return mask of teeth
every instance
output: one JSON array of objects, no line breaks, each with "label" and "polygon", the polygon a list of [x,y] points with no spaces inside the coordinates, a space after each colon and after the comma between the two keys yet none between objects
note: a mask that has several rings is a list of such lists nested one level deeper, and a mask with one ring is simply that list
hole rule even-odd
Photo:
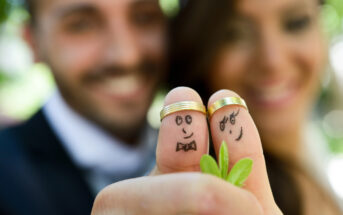
[{"label": "teeth", "polygon": [[119,94],[121,95],[126,94],[130,94],[135,92],[139,89],[142,84],[142,80],[136,75],[125,75],[123,76],[115,77],[106,79],[106,80],[103,86],[104,86],[105,90],[113,94]]},{"label": "teeth", "polygon": [[279,84],[271,86],[263,86],[262,88],[258,89],[259,92],[264,93],[278,93],[288,89],[288,87],[287,83],[281,83],[283,84]]},{"label": "teeth", "polygon": [[291,93],[291,90],[289,86],[286,86],[286,84],[280,84],[280,85],[269,87],[265,87],[261,89],[257,89],[256,92],[257,92],[256,95],[257,99],[267,102],[272,102],[284,99],[285,98]]},{"label": "teeth", "polygon": [[288,96],[290,91],[286,90],[282,92],[273,92],[265,93],[267,92],[258,95],[258,99],[271,102],[271,101],[275,101],[280,100]]}]

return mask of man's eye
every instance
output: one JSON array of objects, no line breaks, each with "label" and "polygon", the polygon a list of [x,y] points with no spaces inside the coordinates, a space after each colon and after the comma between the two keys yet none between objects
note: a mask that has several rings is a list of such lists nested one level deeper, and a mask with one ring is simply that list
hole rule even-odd
[{"label": "man's eye", "polygon": [[153,26],[155,25],[163,22],[165,18],[161,12],[156,10],[157,11],[144,11],[138,12],[133,15],[133,21],[136,25],[147,26]]},{"label": "man's eye", "polygon": [[311,20],[309,16],[304,16],[294,19],[287,20],[284,25],[284,27],[285,31],[293,33],[301,32],[301,31],[306,29],[310,26]]},{"label": "man's eye", "polygon": [[78,20],[75,20],[70,22],[66,24],[66,30],[72,33],[83,33],[88,31],[96,27],[96,23],[94,21],[86,19],[82,19]]}]

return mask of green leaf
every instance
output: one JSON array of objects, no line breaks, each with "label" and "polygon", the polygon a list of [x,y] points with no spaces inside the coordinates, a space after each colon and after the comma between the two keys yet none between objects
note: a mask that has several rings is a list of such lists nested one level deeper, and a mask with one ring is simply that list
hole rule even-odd
[{"label": "green leaf", "polygon": [[213,175],[218,177],[222,176],[220,174],[220,171],[215,160],[209,155],[203,155],[200,161],[200,167],[202,172],[205,173]]},{"label": "green leaf", "polygon": [[222,141],[221,148],[220,146],[219,159],[219,168],[221,172],[221,178],[225,180],[226,179],[228,174],[228,170],[229,158],[227,145],[225,141]]},{"label": "green leaf", "polygon": [[244,182],[245,182],[249,175],[252,169],[253,164],[253,160],[249,158],[245,158],[238,161],[231,170],[227,178],[227,181],[238,187],[242,187]]}]

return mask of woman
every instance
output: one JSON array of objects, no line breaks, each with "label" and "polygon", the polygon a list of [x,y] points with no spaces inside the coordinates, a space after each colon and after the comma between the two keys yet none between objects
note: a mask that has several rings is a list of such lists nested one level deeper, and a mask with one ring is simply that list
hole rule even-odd
[{"label": "woman", "polygon": [[242,0],[236,1],[222,0],[218,1],[198,0],[190,0],[173,23],[171,35],[171,44],[172,70],[170,79],[174,86],[183,85],[192,87],[202,95],[204,102],[215,91],[225,88],[233,90],[244,98],[259,130],[263,144],[271,184],[277,204],[285,214],[341,214],[334,202],[309,172],[303,162],[305,153],[302,149],[304,129],[310,109],[313,105],[319,90],[321,76],[327,61],[327,48],[320,24],[320,2],[316,0],[268,0],[264,1],[256,0]]}]

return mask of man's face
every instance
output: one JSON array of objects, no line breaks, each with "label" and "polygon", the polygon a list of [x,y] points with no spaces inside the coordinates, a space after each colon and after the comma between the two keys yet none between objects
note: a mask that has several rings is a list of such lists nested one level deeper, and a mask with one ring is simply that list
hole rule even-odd
[{"label": "man's face", "polygon": [[36,22],[34,26],[34,47],[37,58],[47,63],[52,69],[58,86],[63,96],[69,104],[78,112],[97,123],[114,134],[125,139],[133,136],[143,123],[158,83],[161,78],[165,62],[166,20],[161,11],[157,0],[36,0]]}]

